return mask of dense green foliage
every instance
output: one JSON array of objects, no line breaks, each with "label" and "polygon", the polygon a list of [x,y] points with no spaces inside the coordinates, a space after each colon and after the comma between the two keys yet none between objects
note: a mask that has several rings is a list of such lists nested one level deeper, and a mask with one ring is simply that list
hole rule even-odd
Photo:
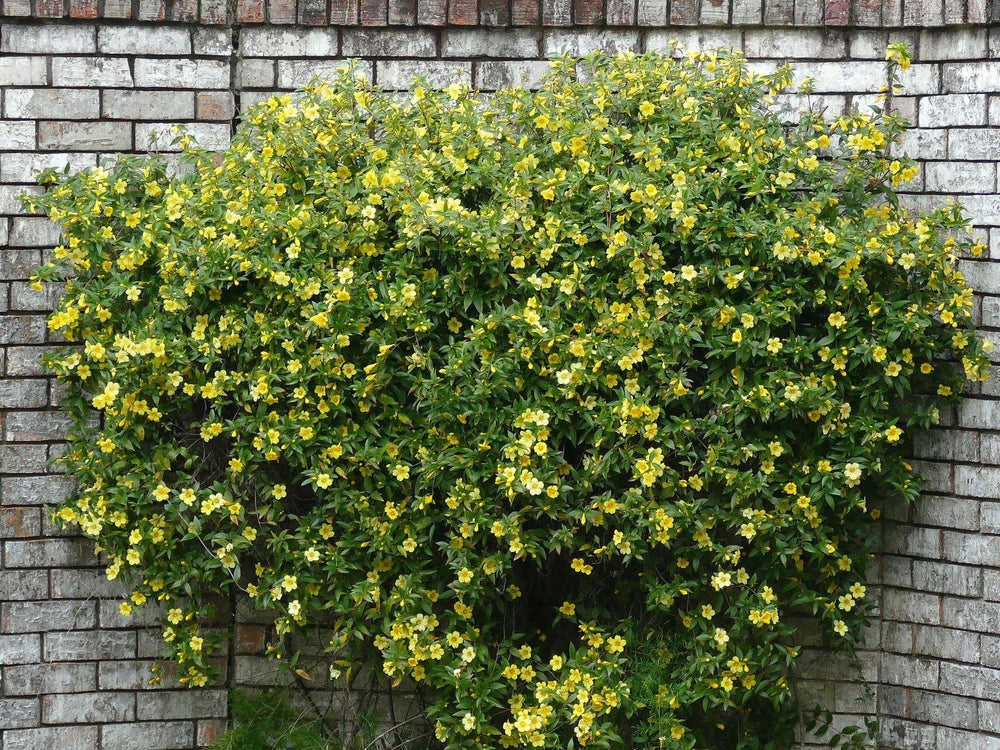
[{"label": "dense green foliage", "polygon": [[[913,498],[921,482],[904,458],[906,435],[937,420],[939,403],[957,400],[967,378],[984,378],[985,359],[971,322],[972,293],[955,267],[956,254],[975,251],[956,206],[914,215],[900,208],[893,188],[917,173],[911,161],[888,155],[904,128],[898,117],[877,112],[828,119],[812,111],[788,125],[769,106],[791,73],[753,74],[736,55],[562,59],[539,91],[508,90],[481,102],[465,88],[416,89],[408,100],[382,94],[352,73],[255,107],[228,150],[214,157],[186,143],[194,174],[172,178],[156,159],[121,158],[115,166],[60,180],[39,202],[66,234],[43,278],[69,280],[51,327],[76,343],[49,360],[68,388],[75,429],[65,461],[80,490],[58,513],[98,540],[110,560],[108,575],[135,574],[130,607],[162,602],[164,639],[190,684],[203,684],[214,642],[202,628],[204,592],[240,590],[279,615],[279,633],[332,622],[332,667],[343,681],[374,658],[388,681],[419,685],[439,741],[450,750],[507,747],[789,747],[789,671],[798,652],[790,610],[813,613],[830,641],[855,642],[866,617],[867,530],[878,497]],[[893,49],[888,75],[906,58]]]}]

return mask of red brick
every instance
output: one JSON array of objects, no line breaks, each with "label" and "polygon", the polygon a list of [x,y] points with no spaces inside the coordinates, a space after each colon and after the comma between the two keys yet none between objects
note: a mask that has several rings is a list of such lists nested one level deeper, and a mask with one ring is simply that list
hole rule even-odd
[{"label": "red brick", "polygon": [[97,0],[70,0],[70,7],[69,14],[71,18],[88,19],[98,18],[98,13]]},{"label": "red brick", "polygon": [[825,25],[838,26],[848,25],[849,21],[850,11],[849,0],[827,0],[825,8]]},{"label": "red brick", "polygon": [[219,121],[226,121],[231,119],[234,113],[234,105],[232,95],[228,92],[202,92],[196,96],[196,114],[198,120]]},{"label": "red brick", "polygon": [[603,0],[574,0],[573,17],[574,23],[580,25],[597,25],[604,23],[604,5]]},{"label": "red brick", "polygon": [[516,26],[528,25],[533,26],[539,24],[541,19],[541,12],[538,0],[513,0],[512,14],[511,23]]},{"label": "red brick", "polygon": [[388,0],[388,23],[391,25],[413,25],[416,20],[416,16],[417,0]]},{"label": "red brick", "polygon": [[477,0],[449,0],[448,17],[449,23],[456,25],[475,25],[478,23]]},{"label": "red brick", "polygon": [[266,639],[266,629],[261,626],[246,624],[237,624],[235,632],[235,644],[236,653],[241,654],[258,654],[264,652]]},{"label": "red brick", "polygon": [[670,4],[670,24],[677,25],[692,25],[697,23],[698,19],[698,0],[673,0]]},{"label": "red brick", "polygon": [[36,508],[14,507],[12,508],[0,508],[0,538],[25,538],[39,535],[41,531],[40,511]]},{"label": "red brick", "polygon": [[447,21],[447,0],[417,0],[417,23],[421,25],[444,25]]},{"label": "red brick", "polygon": [[197,20],[198,10],[198,4],[197,0],[174,0],[171,9],[171,19],[176,22],[188,23]]},{"label": "red brick", "polygon": [[218,740],[224,735],[227,730],[227,722],[223,719],[202,719],[197,722],[196,739],[196,743],[197,747],[206,747],[215,745]]},{"label": "red brick", "polygon": [[383,26],[387,24],[387,9],[386,0],[360,0],[360,23],[364,26]]},{"label": "red brick", "polygon": [[271,23],[282,24],[294,24],[296,20],[296,5],[295,0],[268,0],[268,18]]},{"label": "red brick", "polygon": [[216,25],[221,25],[227,23],[228,17],[228,5],[226,0],[201,0],[201,5],[200,16],[202,23]]},{"label": "red brick", "polygon": [[265,19],[265,13],[264,0],[238,0],[237,9],[237,21],[240,23],[262,23]]},{"label": "red brick", "polygon": [[34,15],[39,18],[63,18],[66,14],[66,10],[64,0],[37,0],[36,9]]},{"label": "red brick", "polygon": [[332,0],[330,10],[330,25],[354,25],[358,23],[358,4],[357,0]]},{"label": "red brick", "polygon": [[326,0],[298,0],[298,22],[303,25],[325,25],[327,21],[327,13]]}]

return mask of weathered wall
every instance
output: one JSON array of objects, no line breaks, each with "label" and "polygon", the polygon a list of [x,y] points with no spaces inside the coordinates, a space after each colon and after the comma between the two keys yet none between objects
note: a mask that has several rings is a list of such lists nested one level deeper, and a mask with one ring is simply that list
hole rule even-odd
[{"label": "weathered wall", "polygon": [[[55,342],[46,331],[45,314],[59,290],[34,293],[25,282],[58,235],[43,218],[22,213],[16,198],[42,166],[93,166],[102,155],[151,149],[151,130],[168,143],[170,126],[183,121],[206,147],[225,147],[240,110],[276,91],[289,90],[355,56],[383,88],[406,88],[416,72],[438,83],[462,80],[484,90],[539,80],[547,57],[560,52],[665,50],[673,38],[688,46],[737,47],[761,67],[790,60],[815,81],[815,102],[834,112],[870,103],[885,77],[882,59],[887,41],[908,41],[916,54],[896,106],[916,124],[905,145],[925,166],[910,198],[917,205],[959,196],[993,248],[989,259],[965,262],[985,335],[1000,337],[1000,196],[996,185],[1000,142],[1000,28],[991,29],[985,0],[855,0],[704,0],[574,0],[298,0],[244,0],[230,5],[214,0],[0,0],[0,579],[0,746],[3,750],[186,749],[208,743],[225,724],[225,691],[218,687],[198,693],[147,684],[149,667],[160,649],[157,637],[117,614],[117,587],[106,580],[86,544],[55,531],[43,508],[66,492],[66,483],[47,464],[59,451],[65,420],[58,410],[59,388],[40,370],[39,355]],[[995,379],[979,388],[944,428],[919,436],[913,448],[931,482],[926,494],[912,510],[889,504],[876,591],[883,611],[857,673],[839,659],[805,657],[799,689],[807,701],[817,699],[839,712],[838,725],[878,713],[887,748],[1000,748],[1000,399]],[[265,631],[249,624],[240,626],[231,658],[230,682],[260,683]]]}]

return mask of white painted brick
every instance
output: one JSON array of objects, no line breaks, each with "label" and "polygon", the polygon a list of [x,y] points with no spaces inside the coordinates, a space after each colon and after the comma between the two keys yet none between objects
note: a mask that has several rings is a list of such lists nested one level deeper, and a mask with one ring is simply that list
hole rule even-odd
[{"label": "white painted brick", "polygon": [[0,635],[0,665],[9,665],[39,662],[41,656],[41,635],[33,634],[19,634],[17,635]]},{"label": "white painted brick", "polygon": [[98,664],[98,683],[101,690],[156,690],[176,687],[176,682],[171,686],[166,679],[161,683],[149,684],[153,676],[152,668],[157,665],[156,660],[129,660],[127,661],[103,661]]},{"label": "white painted brick", "polygon": [[51,693],[67,693],[88,691],[96,689],[96,674],[93,663],[64,663],[62,664],[39,664],[11,666],[3,668],[3,678],[5,694],[9,696],[36,695],[42,692]]},{"label": "white painted brick", "polygon": [[981,571],[977,568],[961,565],[916,559],[913,563],[913,587],[921,591],[950,594],[971,597],[980,595],[982,584]]},{"label": "white painted brick", "polygon": [[724,49],[739,50],[743,47],[739,29],[713,28],[675,28],[660,30],[651,30],[647,33],[645,50],[663,53],[670,52],[672,48],[671,43],[676,42],[679,47],[688,50],[705,50]]},{"label": "white painted brick", "polygon": [[47,84],[47,72],[46,57],[10,56],[0,57],[0,86],[22,86],[43,85]]},{"label": "white painted brick", "polygon": [[[179,150],[177,146],[171,145],[176,136],[172,132],[175,123],[148,123],[144,122],[135,124],[135,147],[137,151],[175,151]],[[231,134],[230,126],[226,123],[201,123],[195,122],[185,124],[185,130],[201,146],[210,150],[222,150],[228,147]]]},{"label": "white painted brick", "polygon": [[907,589],[894,589],[886,588],[883,594],[882,613],[885,619],[911,623],[936,625],[940,625],[940,607],[941,597],[937,595],[918,592]]},{"label": "white painted brick", "polygon": [[42,121],[38,123],[38,145],[41,150],[122,151],[130,150],[132,143],[132,124],[128,122],[94,120],[96,121]]},{"label": "white painted brick", "polygon": [[747,58],[793,58],[797,60],[805,58],[836,59],[845,57],[847,53],[847,38],[837,30],[813,29],[769,29],[747,29],[744,35],[744,50]]},{"label": "white painted brick", "polygon": [[[275,86],[275,61],[251,58],[238,61],[237,76],[238,85],[242,88],[270,88]],[[326,61],[316,61],[316,66],[323,65]],[[288,63],[298,63],[303,61],[281,61]],[[311,65],[307,60],[304,66],[308,69]],[[306,73],[306,83],[309,79],[310,75]]]},{"label": "white painted brick", "polygon": [[32,122],[0,121],[0,150],[33,150],[36,146],[35,124]]},{"label": "white painted brick", "polygon": [[82,90],[66,88],[60,89],[22,89],[12,88],[5,91],[4,114],[8,117],[19,119],[96,119],[99,115],[99,93],[95,90]]},{"label": "white painted brick", "polygon": [[128,25],[126,26],[107,26],[99,28],[98,37],[98,51],[105,54],[147,54],[168,55],[187,54],[191,53],[191,39],[189,30],[182,28]]},{"label": "white painted brick", "polygon": [[964,695],[994,699],[1000,692],[1000,670],[979,666],[942,662],[940,674],[940,689],[951,694]]},{"label": "white painted brick", "polygon": [[924,97],[919,103],[919,122],[922,127],[931,127],[981,125],[986,125],[986,98],[984,94],[978,94],[967,93]]},{"label": "white painted brick", "polygon": [[476,63],[476,79],[475,84],[478,89],[490,91],[517,86],[535,89],[540,85],[542,77],[549,72],[550,66],[548,62],[540,61],[486,61]]},{"label": "white painted brick", "polygon": [[797,85],[807,78],[812,79],[813,90],[818,93],[837,93],[876,92],[885,82],[885,63],[860,61],[845,61],[843,62],[805,62],[797,65],[794,69],[794,80]]},{"label": "white painted brick", "polygon": [[892,149],[894,153],[904,153],[914,158],[921,159],[945,159],[948,155],[948,137],[949,131],[944,129],[912,129],[905,132],[903,136],[901,147]]},{"label": "white painted brick", "polygon": [[0,163],[0,180],[8,182],[34,182],[37,173],[46,168],[53,168],[61,170],[68,166],[72,172],[77,172],[97,165],[97,158],[95,154],[89,153],[16,153],[5,155]]},{"label": "white painted brick", "polygon": [[131,87],[134,83],[127,58],[105,57],[55,57],[52,61],[52,82],[54,86],[80,87],[92,87],[98,85],[102,87]]},{"label": "white painted brick", "polygon": [[926,689],[936,689],[938,685],[939,664],[936,660],[914,656],[885,653],[882,657],[882,677],[886,683]]},{"label": "white painted brick", "polygon": [[[913,641],[912,650],[916,654],[971,663],[978,663],[980,658],[980,637],[978,633],[962,630],[922,625],[912,625],[912,632]],[[904,647],[909,651],[909,646]]]},{"label": "white painted brick", "polygon": [[[341,70],[346,70],[348,62],[342,59],[332,59],[330,60],[279,60],[277,66],[277,85],[281,88],[291,89],[301,87],[309,83],[314,76],[327,79],[335,79]],[[356,66],[356,74],[370,80],[374,69],[374,63],[370,61],[357,61]]]},{"label": "white painted brick", "polygon": [[909,588],[912,587],[912,568],[913,562],[911,558],[892,555],[883,555],[881,559],[881,568],[880,581],[883,585]]},{"label": "white painted brick", "polygon": [[204,28],[194,29],[192,36],[192,50],[195,55],[199,55],[223,57],[229,57],[232,53],[232,37],[228,29]]},{"label": "white painted brick", "polygon": [[104,722],[118,722],[133,721],[135,717],[134,697],[127,693],[104,693],[83,693],[42,696],[42,719],[45,724],[92,724]]},{"label": "white painted brick", "polygon": [[[978,704],[979,725],[984,731],[1000,734],[1000,703],[992,701],[984,701],[980,700]],[[995,652],[1000,653],[1000,641],[994,645]]]},{"label": "white painted brick", "polygon": [[[968,729],[978,729],[978,722],[977,701],[973,698],[946,695],[941,693],[912,690],[910,694],[910,715],[928,723]],[[941,735],[939,731],[939,744]]]},{"label": "white painted brick", "polygon": [[90,53],[95,52],[95,35],[93,27],[82,25],[73,25],[61,24],[5,24],[0,31],[0,52],[11,53],[30,53],[57,54]]},{"label": "white painted brick", "polygon": [[240,100],[241,113],[245,113],[249,108],[267,101],[275,96],[281,95],[283,92],[276,90],[266,90],[264,91],[243,91]]},{"label": "white painted brick", "polygon": [[944,497],[922,494],[914,504],[914,521],[919,524],[965,530],[975,530],[979,529],[980,509],[980,504],[978,500],[963,498]]},{"label": "white painted brick", "polygon": [[1000,566],[1000,537],[971,533],[944,530],[941,534],[942,538],[942,558],[951,561],[972,565],[979,565]]},{"label": "white painted brick", "polygon": [[920,32],[918,57],[921,61],[940,60],[973,60],[985,57],[987,53],[987,30],[980,28],[953,28],[946,30],[928,29]]},{"label": "white painted brick", "polygon": [[627,51],[638,52],[640,45],[639,31],[623,30],[580,31],[572,30],[551,29],[544,32],[543,53],[547,58],[563,54],[574,56],[583,56],[593,51],[602,50],[611,54],[616,54]]},{"label": "white painted brick", "polygon": [[6,729],[15,729],[35,727],[41,723],[39,702],[37,698],[12,698],[10,699],[0,699],[0,726]]},{"label": "white painted brick", "polygon": [[1000,466],[1000,435],[994,434],[982,434],[980,437],[980,459],[983,464],[996,466]]},{"label": "white painted brick", "polygon": [[169,88],[228,89],[230,85],[230,71],[229,64],[221,61],[206,60],[144,58],[137,58],[134,63],[135,86],[142,88]]},{"label": "white painted brick", "polygon": [[[442,57],[457,57],[468,58],[481,57],[514,59],[539,57],[541,41],[541,32],[528,29],[495,30],[489,29],[447,29],[442,32]],[[349,54],[346,50],[346,35],[345,38],[345,55]]]},{"label": "white painted brick", "polygon": [[[45,218],[35,217],[15,217],[12,222],[9,240],[9,245],[17,247],[51,247],[58,243],[61,236],[61,228],[55,223]],[[11,357],[12,352],[8,352],[8,374],[12,374],[10,371]]]},{"label": "white painted brick", "polygon": [[957,193],[980,193],[986,190],[992,191],[995,185],[996,173],[996,165],[992,162],[931,162],[924,165],[924,171],[926,179],[926,190],[930,192]]},{"label": "white painted brick", "polygon": [[194,722],[174,722],[152,722],[129,724],[106,724],[101,727],[102,746],[123,750],[171,750],[192,747],[194,742]]},{"label": "white painted brick", "polygon": [[[959,266],[967,282],[975,291],[988,294],[995,294],[1000,293],[1000,263],[988,261],[960,260]],[[983,405],[986,402],[978,402],[977,406],[970,405],[966,407],[964,402],[959,408],[969,412],[979,409],[994,409]],[[1000,209],[1000,196],[989,196],[990,202]],[[996,426],[997,422],[991,424],[976,424],[977,427],[989,427]],[[968,208],[968,204],[974,196],[967,196],[963,202]],[[994,213],[994,217],[1000,214]]]},{"label": "white painted brick", "polygon": [[93,750],[99,746],[99,731],[97,726],[75,726],[73,727],[53,727],[10,730],[4,732],[4,750],[39,750],[43,748],[58,748],[58,750]]},{"label": "white painted brick", "polygon": [[194,93],[186,91],[141,91],[111,90],[105,92],[103,103],[104,116],[117,119],[138,120],[160,120],[167,118],[181,120],[194,118]]},{"label": "white painted brick", "polygon": [[951,465],[947,463],[926,461],[913,461],[915,471],[925,479],[924,489],[929,492],[950,493],[953,487]]},{"label": "white painted brick", "polygon": [[[137,695],[137,718],[142,721],[151,720],[205,718],[224,717],[226,713],[226,692],[219,690],[204,690],[194,691],[185,689],[181,691],[142,692]],[[160,647],[162,651],[162,638]]]},{"label": "white painted brick", "polygon": [[941,93],[941,78],[938,64],[911,64],[906,71],[898,70],[898,82],[901,87],[903,95],[931,95]]},{"label": "white painted brick", "polygon": [[965,731],[945,726],[939,726],[937,733],[937,742],[935,750],[968,750],[973,747],[977,750],[1000,750],[1000,737],[985,737],[982,733]]},{"label": "white painted brick", "polygon": [[371,57],[375,58],[394,57],[432,57],[436,55],[436,37],[432,30],[348,29],[342,33],[342,53],[344,57]]},{"label": "white painted brick", "polygon": [[136,653],[136,637],[134,632],[126,631],[87,630],[83,631],[45,633],[43,652],[46,661],[87,661],[134,657]]},{"label": "white painted brick", "polygon": [[452,83],[467,84],[471,85],[471,64],[454,61],[430,61],[378,60],[376,64],[377,84],[385,90],[409,90],[414,84],[415,77],[419,76],[426,81],[427,85],[434,87],[443,87]]},{"label": "white painted brick", "polygon": [[948,132],[948,154],[949,158],[958,160],[995,159],[1000,150],[1000,128],[987,128],[985,129],[953,129]]},{"label": "white painted brick", "polygon": [[240,38],[241,52],[243,56],[272,58],[293,57],[329,57],[338,54],[338,40],[336,30],[316,29],[305,30],[256,27],[243,29]]},{"label": "white painted brick", "polygon": [[957,92],[979,92],[996,93],[1000,88],[1000,61],[980,62],[963,61],[959,63],[946,63],[943,67],[943,76],[942,83],[944,92],[948,93]]},{"label": "white painted brick", "polygon": [[900,750],[926,750],[935,746],[936,740],[936,727],[902,719],[886,719],[880,723],[879,730],[880,739],[886,747],[896,748]]},{"label": "white painted brick", "polygon": [[974,225],[979,227],[997,224],[1000,216],[1000,196],[993,194],[991,188],[991,194],[968,194],[956,196],[957,202],[961,204],[966,218]]}]

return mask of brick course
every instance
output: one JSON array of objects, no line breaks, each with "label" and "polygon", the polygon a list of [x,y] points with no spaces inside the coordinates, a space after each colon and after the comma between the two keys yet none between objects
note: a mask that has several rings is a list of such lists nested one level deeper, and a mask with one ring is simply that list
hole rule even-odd
[{"label": "brick course", "polygon": [[[993,8],[980,0],[926,2],[922,0],[724,1],[664,0],[478,0],[237,0],[172,0],[0,0],[0,569],[0,748],[179,750],[209,744],[224,728],[226,693],[217,686],[198,694],[179,690],[175,682],[147,684],[159,645],[156,634],[144,631],[151,610],[126,620],[116,609],[120,585],[106,580],[88,544],[56,532],[45,511],[71,488],[49,460],[57,456],[66,422],[58,407],[61,391],[44,373],[39,356],[60,342],[48,334],[43,318],[59,290],[34,293],[25,282],[59,236],[53,224],[22,211],[16,197],[45,165],[81,169],[119,152],[171,151],[172,125],[183,124],[208,148],[225,148],[239,113],[274,93],[288,91],[358,56],[360,71],[388,89],[407,89],[417,73],[439,86],[458,79],[486,91],[513,84],[535,85],[547,68],[546,57],[562,52],[666,50],[675,38],[691,48],[729,47],[743,51],[760,70],[790,61],[814,81],[815,101],[835,112],[870,101],[884,78],[883,55],[888,41],[907,41],[916,53],[897,107],[916,123],[902,147],[923,162],[923,173],[906,198],[914,207],[959,198],[991,247],[986,259],[963,261],[962,270],[975,289],[982,332],[1000,342],[1000,195],[996,180],[1000,148],[1000,31],[987,25]],[[995,379],[976,389],[942,428],[913,437],[916,465],[930,483],[914,507],[886,506],[882,555],[872,584],[881,614],[857,663],[816,651],[802,655],[799,693],[829,705],[841,727],[877,713],[885,748],[1000,747],[1000,386]],[[229,684],[277,684],[287,678],[262,658],[268,631],[258,624],[239,623]]]}]

